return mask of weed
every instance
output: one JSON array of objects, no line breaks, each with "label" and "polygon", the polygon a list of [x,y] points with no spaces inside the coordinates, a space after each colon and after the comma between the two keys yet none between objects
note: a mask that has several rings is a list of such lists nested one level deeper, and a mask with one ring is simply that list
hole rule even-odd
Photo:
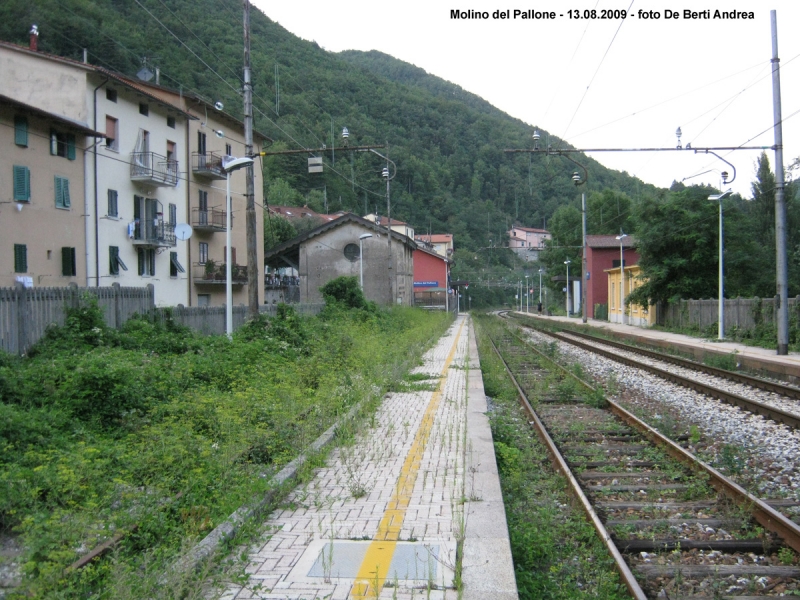
[{"label": "weed", "polygon": [[781,547],[778,552],[778,558],[781,564],[785,566],[788,566],[793,564],[795,560],[795,556],[793,551],[788,547]]}]

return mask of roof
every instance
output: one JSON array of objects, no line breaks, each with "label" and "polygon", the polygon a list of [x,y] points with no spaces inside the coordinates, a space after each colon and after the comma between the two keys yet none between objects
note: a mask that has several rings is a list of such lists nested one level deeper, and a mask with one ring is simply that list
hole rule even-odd
[{"label": "roof", "polygon": [[[278,245],[266,252],[264,257],[265,263],[272,258],[282,255],[299,251],[299,247],[305,242],[330,230],[348,223],[356,223],[378,234],[387,234],[387,229],[382,228],[374,223],[352,213],[346,213],[340,217],[325,223]],[[391,236],[398,241],[411,247],[412,250],[417,250],[418,246],[413,240],[406,236],[392,230],[388,230]]]},{"label": "roof", "polygon": [[550,234],[549,230],[543,229],[532,228],[520,226],[514,226],[510,229],[515,230],[515,229],[533,233]]},{"label": "roof", "polygon": [[0,104],[6,104],[18,107],[34,115],[44,118],[54,120],[78,133],[86,135],[90,137],[105,137],[105,133],[95,131],[86,124],[57,114],[48,112],[0,94]]},{"label": "roof", "polygon": [[422,234],[420,235],[415,235],[415,240],[432,243],[447,243],[453,241],[453,234]]},{"label": "roof", "polygon": [[[620,240],[614,235],[586,235],[586,242],[588,248],[620,248]],[[628,248],[637,247],[638,241],[633,235],[627,235],[623,240],[622,248]]]},{"label": "roof", "polygon": [[[386,227],[388,222],[391,222],[391,226],[408,225],[407,223],[398,220],[392,219],[388,219],[384,216],[378,216],[377,221],[378,224]],[[368,215],[370,221],[374,223],[376,222],[374,214]],[[364,217],[365,219],[368,217]]]},{"label": "roof", "polygon": [[168,109],[173,110],[181,114],[188,119],[197,120],[197,118],[176,105],[173,104],[156,95],[142,86],[146,83],[98,66],[92,66],[97,73],[104,75],[126,86],[147,97],[153,101]]},{"label": "roof", "polygon": [[52,54],[38,50],[32,50],[28,47],[4,41],[0,41],[0,47],[2,47],[27,54],[44,58],[78,67],[88,71],[94,70],[94,65],[68,58]]},{"label": "roof", "polygon": [[426,254],[439,259],[443,261],[448,264],[453,263],[454,261],[443,256],[434,251],[428,249],[423,246],[417,246],[414,252],[422,252]]}]

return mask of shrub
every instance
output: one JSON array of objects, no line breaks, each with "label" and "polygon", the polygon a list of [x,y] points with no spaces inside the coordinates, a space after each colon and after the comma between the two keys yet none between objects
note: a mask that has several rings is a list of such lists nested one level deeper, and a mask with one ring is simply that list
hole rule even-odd
[{"label": "shrub", "polygon": [[369,309],[371,303],[367,302],[360,287],[356,277],[341,276],[330,281],[319,289],[320,290],[327,305],[336,304],[342,305],[347,308],[365,309]]}]

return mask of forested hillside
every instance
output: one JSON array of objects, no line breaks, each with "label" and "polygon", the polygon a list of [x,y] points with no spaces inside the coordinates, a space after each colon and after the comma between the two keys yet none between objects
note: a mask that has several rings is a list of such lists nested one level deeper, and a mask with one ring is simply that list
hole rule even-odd
[{"label": "forested hillside", "polygon": [[[392,216],[407,221],[419,231],[453,232],[458,248],[475,250],[499,242],[511,223],[540,227],[561,204],[578,197],[571,179],[574,166],[564,158],[505,154],[502,149],[531,147],[532,127],[499,111],[473,94],[415,67],[378,52],[328,53],[312,42],[301,40],[252,8],[252,58],[256,128],[274,139],[276,148],[317,148],[327,145],[325,174],[307,175],[305,155],[266,159],[264,166],[268,201],[273,204],[306,202],[323,211],[325,189],[329,212],[341,210],[386,212],[385,189],[380,174],[383,163],[371,153],[351,153],[342,148],[341,127],[350,129],[350,146],[389,142],[388,153],[399,169],[392,185]],[[161,84],[198,92],[213,100],[222,100],[230,112],[241,115],[242,31],[241,2],[228,0],[36,0],[6,0],[0,7],[0,38],[26,45],[29,26],[35,22],[40,29],[39,48],[45,51],[80,59],[87,47],[90,61],[134,76],[146,58],[149,69],[161,68]],[[575,157],[589,168],[587,191],[613,188],[636,198],[651,187],[625,174],[606,169],[588,157]],[[563,144],[558,138],[548,138],[554,148]],[[543,139],[547,137],[546,123],[541,123]]]}]

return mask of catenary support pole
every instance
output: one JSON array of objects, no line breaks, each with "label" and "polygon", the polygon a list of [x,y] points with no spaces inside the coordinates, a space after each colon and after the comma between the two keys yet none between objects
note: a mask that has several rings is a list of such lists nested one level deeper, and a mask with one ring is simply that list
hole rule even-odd
[{"label": "catenary support pole", "polygon": [[784,193],[785,179],[784,181],[782,130],[781,94],[780,89],[780,70],[778,54],[777,25],[776,11],[771,9],[772,67],[773,101],[775,152],[775,166],[776,184],[775,188],[776,250],[776,288],[779,304],[777,308],[777,355],[788,355],[789,328],[788,323],[788,267],[786,245],[786,207]]},{"label": "catenary support pole", "polygon": [[[257,228],[254,197],[255,190],[254,175],[254,166],[250,165],[246,167],[246,231],[248,286],[248,312],[250,318],[256,318],[259,313],[259,271],[264,268],[258,264],[258,251]],[[253,120],[252,87],[250,64],[250,0],[244,0],[244,84],[243,88],[244,108],[245,156],[249,157],[253,155]]]}]

